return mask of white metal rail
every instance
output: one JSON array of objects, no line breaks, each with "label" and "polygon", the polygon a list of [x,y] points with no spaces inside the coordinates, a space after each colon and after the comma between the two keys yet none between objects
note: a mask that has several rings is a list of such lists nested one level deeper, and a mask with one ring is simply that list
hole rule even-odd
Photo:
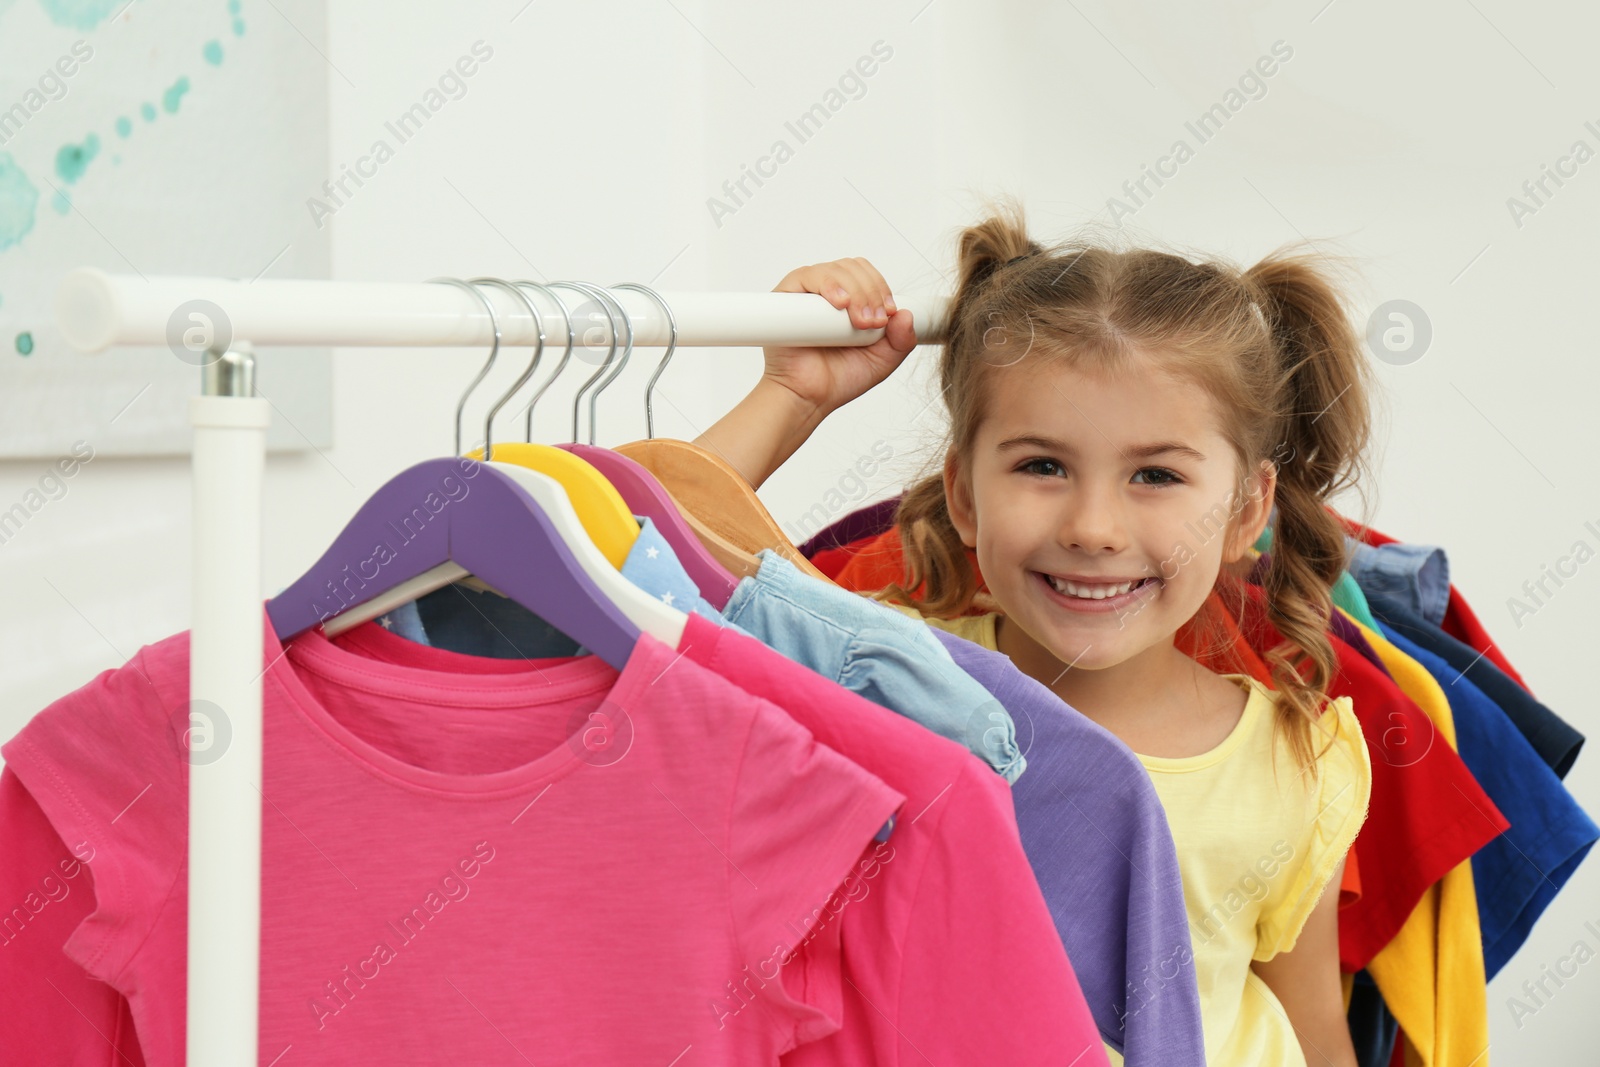
[{"label": "white metal rail", "polygon": [[[470,293],[453,286],[427,283],[381,283],[280,280],[239,281],[227,279],[117,275],[86,267],[67,274],[56,292],[56,319],[70,344],[84,352],[98,352],[115,345],[158,345],[168,343],[171,329],[189,326],[188,312],[205,303],[221,310],[226,321],[217,324],[234,338],[260,345],[348,346],[489,346],[493,336],[489,317]],[[820,297],[808,294],[663,292],[659,295],[672,308],[680,346],[856,345],[869,343],[882,332],[851,330],[847,317]],[[666,346],[670,330],[661,308],[647,294],[621,289],[607,291],[628,314],[637,346]],[[538,336],[533,319],[515,296],[496,286],[479,287],[493,306],[506,345],[532,344]],[[578,291],[561,290],[562,302],[577,315],[574,329],[589,344],[607,344],[609,326],[604,311]],[[901,300],[901,306],[911,308],[920,339],[936,339],[943,327],[945,300]],[[564,321],[551,300],[533,290],[526,290],[541,312],[548,344],[566,344]]]}]

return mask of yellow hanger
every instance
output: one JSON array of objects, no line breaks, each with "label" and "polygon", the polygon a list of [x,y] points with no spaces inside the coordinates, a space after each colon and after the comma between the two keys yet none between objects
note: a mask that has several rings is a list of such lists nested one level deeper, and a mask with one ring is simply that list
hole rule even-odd
[{"label": "yellow hanger", "polygon": [[[607,560],[619,571],[641,529],[619,492],[594,466],[572,453],[547,445],[522,442],[496,442],[493,446],[492,461],[514,464],[534,470],[553,478],[563,486],[585,530]],[[483,450],[478,447],[467,454],[468,458],[482,460]]]}]

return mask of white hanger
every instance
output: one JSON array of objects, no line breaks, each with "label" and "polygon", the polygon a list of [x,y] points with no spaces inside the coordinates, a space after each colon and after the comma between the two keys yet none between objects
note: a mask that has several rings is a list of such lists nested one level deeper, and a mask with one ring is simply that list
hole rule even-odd
[{"label": "white hanger", "polygon": [[604,556],[588,535],[563,487],[552,477],[516,464],[490,461],[493,467],[514,479],[540,507],[583,570],[607,598],[639,629],[674,649],[678,646],[688,621],[686,614],[650,595],[627,579]]}]

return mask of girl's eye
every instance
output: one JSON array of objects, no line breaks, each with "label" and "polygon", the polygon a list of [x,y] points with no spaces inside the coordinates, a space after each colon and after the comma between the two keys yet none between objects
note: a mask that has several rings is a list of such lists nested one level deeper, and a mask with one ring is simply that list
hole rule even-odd
[{"label": "girl's eye", "polygon": [[1157,476],[1157,480],[1145,484],[1158,485],[1169,485],[1180,484],[1182,480],[1175,472],[1165,468],[1145,468],[1135,474],[1140,475],[1149,475],[1153,474]]},{"label": "girl's eye", "polygon": [[1026,473],[1046,477],[1054,477],[1064,473],[1061,464],[1049,459],[1035,458],[1026,461],[1017,469]]},{"label": "girl's eye", "polygon": [[[1054,460],[1046,458],[1032,458],[1020,464],[1017,470],[1030,475],[1051,478],[1064,476],[1065,472],[1063,465]],[[1140,469],[1134,477],[1143,477],[1147,480],[1143,483],[1155,486],[1164,486],[1182,484],[1183,479],[1170,469],[1157,467]]]}]

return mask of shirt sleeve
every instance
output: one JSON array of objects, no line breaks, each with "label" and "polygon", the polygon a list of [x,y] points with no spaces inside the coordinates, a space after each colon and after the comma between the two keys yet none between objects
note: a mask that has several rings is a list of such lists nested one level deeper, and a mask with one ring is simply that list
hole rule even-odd
[{"label": "shirt sleeve", "polygon": [[1307,798],[1308,823],[1301,837],[1300,863],[1280,894],[1275,894],[1258,920],[1256,960],[1264,961],[1293,948],[1304,925],[1328,885],[1339,862],[1350,849],[1367,813],[1372,775],[1367,749],[1349,697],[1335,698],[1312,734],[1313,744],[1320,754],[1316,765],[1316,783]]},{"label": "shirt sleeve", "polygon": [[187,837],[172,830],[186,826],[187,767],[182,732],[188,721],[186,701],[170,697],[179,657],[150,654],[154,646],[140,651],[123,667],[106,672],[41,711],[4,749],[7,772],[14,772],[63,842],[85,860],[93,876],[95,907],[74,927],[64,947],[65,954],[95,978],[116,987],[183,869]]},{"label": "shirt sleeve", "polygon": [[910,631],[886,627],[861,628],[852,635],[840,679],[841,684],[884,707],[966,747],[1012,784],[1026,768],[1026,761],[1016,739],[1014,722],[1004,706],[957,665],[928,629],[920,626]]},{"label": "shirt sleeve", "polygon": [[[877,831],[904,802],[904,796],[841,754],[816,741],[810,732],[770,702],[755,699],[756,708],[735,783],[728,826],[729,897],[737,949],[746,966],[765,983],[764,992],[792,1027],[792,1039],[779,1045],[782,1051],[839,1029],[841,985],[837,947],[839,911],[849,903],[848,885]],[[781,969],[782,981],[771,982]]]},{"label": "shirt sleeve", "polygon": [[7,1006],[0,1014],[0,1046],[26,1061],[74,1067],[95,1067],[121,1060],[142,1067],[143,1061],[127,1023],[127,1003],[112,987],[93,979],[61,949],[74,928],[94,910],[94,894],[83,845],[76,854],[66,845],[13,771],[0,770],[0,900],[14,906],[0,917],[0,1002]]}]

